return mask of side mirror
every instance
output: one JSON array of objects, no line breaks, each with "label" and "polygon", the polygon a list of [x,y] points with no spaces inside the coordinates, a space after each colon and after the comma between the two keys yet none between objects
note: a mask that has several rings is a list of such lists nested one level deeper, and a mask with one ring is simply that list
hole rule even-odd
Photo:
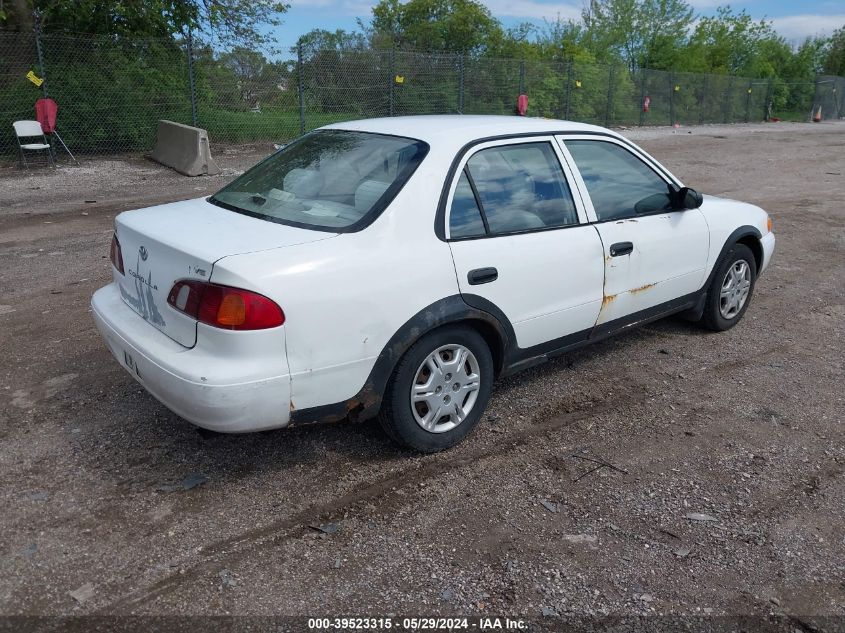
[{"label": "side mirror", "polygon": [[684,186],[680,191],[681,199],[681,207],[685,209],[695,209],[700,207],[703,202],[703,195],[695,190]]},{"label": "side mirror", "polygon": [[695,209],[700,207],[703,202],[703,198],[702,194],[691,188],[685,187],[678,189],[672,185],[669,185],[669,195],[671,203],[672,209]]}]

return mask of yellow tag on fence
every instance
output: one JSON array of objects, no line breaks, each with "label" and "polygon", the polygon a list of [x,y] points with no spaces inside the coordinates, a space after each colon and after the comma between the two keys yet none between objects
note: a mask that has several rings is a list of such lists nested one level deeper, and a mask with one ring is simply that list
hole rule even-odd
[{"label": "yellow tag on fence", "polygon": [[677,92],[681,91],[680,90],[680,85],[675,85],[674,87],[674,91]]},{"label": "yellow tag on fence", "polygon": [[36,76],[33,71],[29,71],[26,76],[27,79],[32,82],[35,86],[40,87],[44,80]]},{"label": "yellow tag on fence", "polygon": [[395,75],[395,83],[399,84],[403,84],[405,79],[403,75]]},{"label": "yellow tag on fence", "polygon": [[576,88],[580,88],[582,87],[582,83],[580,80],[576,80],[575,82],[575,86]]}]

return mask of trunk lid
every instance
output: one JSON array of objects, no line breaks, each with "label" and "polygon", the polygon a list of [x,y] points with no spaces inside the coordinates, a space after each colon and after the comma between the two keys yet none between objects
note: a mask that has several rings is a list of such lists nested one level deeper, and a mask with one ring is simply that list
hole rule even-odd
[{"label": "trunk lid", "polygon": [[337,234],[297,228],[247,216],[215,206],[202,198],[121,213],[115,220],[115,229],[121,248],[125,274],[115,271],[114,276],[124,302],[153,326],[187,348],[196,344],[196,320],[168,305],[167,299],[174,282],[181,279],[210,280],[213,264],[222,257],[283,247],[331,238]]}]

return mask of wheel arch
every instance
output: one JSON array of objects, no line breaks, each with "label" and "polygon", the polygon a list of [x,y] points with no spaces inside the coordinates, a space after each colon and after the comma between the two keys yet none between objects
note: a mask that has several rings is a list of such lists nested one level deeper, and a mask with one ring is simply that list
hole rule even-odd
[{"label": "wheel arch", "polygon": [[706,292],[709,288],[713,278],[716,273],[720,263],[732,247],[736,244],[740,243],[748,246],[754,255],[758,271],[762,263],[763,253],[761,241],[762,235],[759,229],[750,225],[743,225],[734,230],[725,240],[718,256],[714,259],[712,268],[702,289]]},{"label": "wheel arch", "polygon": [[748,233],[737,239],[735,243],[746,245],[752,252],[755,260],[756,270],[759,271],[762,266],[764,257],[762,244],[759,236],[749,233]]},{"label": "wheel arch", "polygon": [[377,358],[364,385],[356,395],[344,402],[291,411],[291,425],[320,421],[336,421],[348,417],[354,419],[369,419],[378,413],[389,381],[398,363],[411,346],[424,336],[440,328],[456,325],[467,325],[479,333],[491,349],[497,377],[504,367],[509,342],[512,338],[512,331],[495,316],[486,311],[470,305],[459,294],[447,297],[431,304],[418,312],[404,323],[387,342]]}]

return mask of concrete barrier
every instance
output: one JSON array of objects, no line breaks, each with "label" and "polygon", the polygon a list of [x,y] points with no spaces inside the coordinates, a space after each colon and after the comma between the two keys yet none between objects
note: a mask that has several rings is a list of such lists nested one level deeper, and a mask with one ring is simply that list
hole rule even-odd
[{"label": "concrete barrier", "polygon": [[220,170],[211,156],[207,131],[202,129],[166,120],[159,120],[157,125],[156,142],[151,158],[157,162],[172,168],[178,172],[187,176],[208,175],[219,174]]}]

